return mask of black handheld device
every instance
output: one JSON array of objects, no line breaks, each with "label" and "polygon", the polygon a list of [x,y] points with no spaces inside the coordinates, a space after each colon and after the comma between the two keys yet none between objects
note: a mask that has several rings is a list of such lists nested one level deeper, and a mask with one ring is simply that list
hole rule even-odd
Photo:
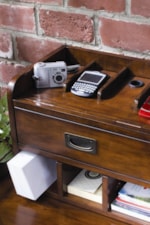
[{"label": "black handheld device", "polygon": [[71,92],[76,95],[83,97],[90,97],[94,96],[100,86],[101,86],[108,76],[105,74],[101,72],[97,71],[89,71],[87,70],[83,72],[74,84],[73,84],[71,88]]}]

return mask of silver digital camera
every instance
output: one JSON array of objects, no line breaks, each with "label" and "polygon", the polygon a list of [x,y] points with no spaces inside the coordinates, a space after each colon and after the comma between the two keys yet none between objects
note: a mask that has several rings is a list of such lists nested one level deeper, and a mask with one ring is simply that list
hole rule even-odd
[{"label": "silver digital camera", "polygon": [[50,88],[57,87],[62,87],[64,83],[67,78],[67,67],[65,62],[63,61],[59,61],[57,62],[49,62],[45,63],[43,62],[39,62],[35,64],[34,65],[34,72],[33,79],[35,80],[36,88],[47,88],[52,87]]}]

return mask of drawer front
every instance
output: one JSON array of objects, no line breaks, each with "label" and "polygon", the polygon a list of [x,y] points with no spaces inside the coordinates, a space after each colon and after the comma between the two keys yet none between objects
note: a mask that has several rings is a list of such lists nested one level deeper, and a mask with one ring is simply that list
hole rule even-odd
[{"label": "drawer front", "polygon": [[123,173],[131,176],[143,179],[150,180],[149,166],[150,164],[150,152],[149,145],[150,144],[124,137],[106,131],[100,130],[95,129],[81,124],[76,124],[72,122],[61,119],[48,117],[43,115],[38,114],[24,111],[17,109],[15,110],[16,120],[16,124],[18,140],[19,143],[25,145],[53,153],[71,158],[83,162],[111,170],[119,173]]}]

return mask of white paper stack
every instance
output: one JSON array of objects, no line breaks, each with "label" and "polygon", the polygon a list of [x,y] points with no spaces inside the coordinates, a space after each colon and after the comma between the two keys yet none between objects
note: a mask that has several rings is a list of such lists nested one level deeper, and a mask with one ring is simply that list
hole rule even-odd
[{"label": "white paper stack", "polygon": [[100,203],[102,203],[102,176],[99,174],[91,171],[83,170],[68,184],[67,189],[68,193],[81,197],[86,199]]}]

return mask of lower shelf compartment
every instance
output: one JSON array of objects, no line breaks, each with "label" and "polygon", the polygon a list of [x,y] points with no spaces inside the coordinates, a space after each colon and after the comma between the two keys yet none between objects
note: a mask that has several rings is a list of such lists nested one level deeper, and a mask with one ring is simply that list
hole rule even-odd
[{"label": "lower shelf compartment", "polygon": [[[74,166],[64,163],[58,161],[48,160],[48,164],[55,165],[54,167],[48,168],[47,172],[55,172],[56,178],[51,184],[47,191],[40,196],[35,202],[35,204],[48,202],[47,205],[54,199],[61,203],[64,202],[64,204],[68,203],[68,207],[75,207],[83,211],[87,211],[87,213],[96,213],[96,215],[100,217],[105,216],[115,221],[112,223],[118,225],[122,224],[141,225],[148,225],[150,221],[150,217],[144,218],[144,216],[134,215],[133,211],[128,212],[122,208],[116,207],[112,204],[117,197],[121,189],[128,183],[105,175],[101,170],[97,168],[91,167],[87,165],[83,168],[83,164],[82,167]],[[33,180],[30,180],[31,184],[34,184]],[[31,202],[31,198],[25,200],[27,201],[30,199]],[[43,199],[47,199],[44,202]],[[98,172],[101,171],[102,173]]]},{"label": "lower shelf compartment", "polygon": [[[129,214],[123,213],[124,212],[114,210],[113,207],[111,210],[111,204],[118,194],[119,190],[123,187],[126,182],[109,177],[108,177],[93,170],[88,170],[69,165],[68,164],[58,163],[59,170],[57,170],[61,173],[57,176],[61,175],[62,184],[61,185],[60,191],[57,197],[60,200],[72,205],[79,207],[79,208],[94,212],[98,214],[107,215],[108,217],[117,218],[121,222],[126,222],[133,225],[133,224],[144,225],[148,225],[148,222],[143,219],[143,220],[139,217],[135,217]],[[96,194],[91,193],[87,192],[90,188],[92,181],[96,181],[97,179],[99,183],[96,187]],[[98,189],[98,196],[97,194]]]},{"label": "lower shelf compartment", "polygon": [[[17,195],[16,194],[12,185],[10,178],[3,181],[0,181],[1,188],[0,195],[0,224],[11,225],[25,224],[40,225],[42,224],[47,225],[51,224],[58,225],[62,224],[63,225],[71,225],[69,224],[76,225],[82,224],[91,225],[91,224],[98,225],[102,224],[109,225],[127,225],[127,223],[116,220],[118,219],[107,217],[107,216],[92,212],[70,204],[50,198],[47,191],[35,202],[25,198],[23,198]],[[5,212],[7,208],[7,213]]]},{"label": "lower shelf compartment", "polygon": [[83,198],[97,203],[102,204],[102,175],[96,172],[85,170],[87,169],[82,169],[73,179],[67,186],[66,191],[67,189],[67,193]]},{"label": "lower shelf compartment", "polygon": [[150,222],[150,200],[149,202],[150,196],[150,188],[133,183],[129,182],[126,182],[121,188],[118,192],[117,196],[114,199],[111,203],[110,206],[112,212],[117,212],[121,214],[122,215],[126,215],[129,217],[133,218],[140,219],[142,224],[146,224]]}]

